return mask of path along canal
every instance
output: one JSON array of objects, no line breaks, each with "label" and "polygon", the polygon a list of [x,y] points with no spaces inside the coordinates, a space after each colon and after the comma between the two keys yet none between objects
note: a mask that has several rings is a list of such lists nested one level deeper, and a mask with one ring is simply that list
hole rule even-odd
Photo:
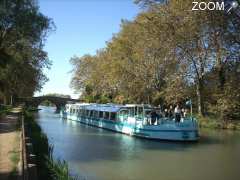
[{"label": "path along canal", "polygon": [[77,122],[66,120],[62,120],[58,114],[54,113],[55,109],[41,106],[41,110],[36,114],[36,118],[43,130],[47,135],[50,141],[54,146],[54,157],[64,159],[68,162],[72,172],[88,180],[227,180],[240,180],[240,132],[235,131],[215,130],[201,130],[201,138],[199,142],[195,143],[183,143],[154,141],[136,138],[120,134],[81,124]]}]

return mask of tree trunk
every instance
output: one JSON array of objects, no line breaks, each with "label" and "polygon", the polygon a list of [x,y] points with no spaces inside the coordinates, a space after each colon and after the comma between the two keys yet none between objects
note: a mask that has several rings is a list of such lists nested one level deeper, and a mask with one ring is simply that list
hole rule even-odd
[{"label": "tree trunk", "polygon": [[197,93],[197,101],[198,109],[198,113],[200,116],[204,116],[204,111],[203,100],[202,95],[203,87],[202,82],[200,79],[199,82],[197,84],[196,95]]}]

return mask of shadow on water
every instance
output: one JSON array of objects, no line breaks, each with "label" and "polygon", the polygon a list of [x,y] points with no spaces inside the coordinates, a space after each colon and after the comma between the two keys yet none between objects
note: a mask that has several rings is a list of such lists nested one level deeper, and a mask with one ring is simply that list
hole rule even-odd
[{"label": "shadow on water", "polygon": [[221,138],[213,137],[205,135],[201,135],[201,136],[198,142],[197,141],[197,145],[202,145],[200,146],[206,145],[210,145],[223,144],[223,140]]}]

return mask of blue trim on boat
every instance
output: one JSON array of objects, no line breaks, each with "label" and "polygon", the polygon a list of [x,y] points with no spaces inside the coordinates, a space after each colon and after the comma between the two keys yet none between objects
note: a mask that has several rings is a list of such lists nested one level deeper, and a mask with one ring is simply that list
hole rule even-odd
[{"label": "blue trim on boat", "polygon": [[[159,130],[153,129],[146,129],[140,128],[130,125],[126,123],[116,122],[108,120],[102,119],[91,118],[79,117],[79,116],[76,118],[82,118],[87,119],[98,122],[102,122],[106,123],[119,125],[122,126],[126,126],[131,128],[137,130],[148,132],[197,132],[197,130],[181,130],[183,129],[176,130],[178,129],[174,130],[175,129],[169,130],[161,130],[157,129]],[[77,120],[75,121],[79,121],[79,122],[81,121]],[[85,123],[88,124],[90,123]],[[71,114],[70,116],[72,116]]]}]

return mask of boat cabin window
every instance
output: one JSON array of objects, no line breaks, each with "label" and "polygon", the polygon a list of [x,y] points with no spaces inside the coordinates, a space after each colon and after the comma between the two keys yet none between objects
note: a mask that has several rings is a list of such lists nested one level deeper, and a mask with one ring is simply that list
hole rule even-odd
[{"label": "boat cabin window", "polygon": [[94,111],[93,116],[93,117],[98,118],[98,111]]},{"label": "boat cabin window", "polygon": [[109,119],[109,112],[104,112],[104,119]]},{"label": "boat cabin window", "polygon": [[150,116],[151,112],[151,110],[146,110],[145,113],[146,116]]},{"label": "boat cabin window", "polygon": [[135,115],[139,114],[138,113],[138,107],[136,105],[134,109],[135,109]]},{"label": "boat cabin window", "polygon": [[128,110],[124,110],[126,109],[120,111],[120,115],[124,115],[124,116],[128,115]]},{"label": "boat cabin window", "polygon": [[110,116],[110,120],[115,121],[116,121],[116,113],[115,112],[111,112]]},{"label": "boat cabin window", "polygon": [[93,117],[93,111],[91,109],[90,113],[90,117]]},{"label": "boat cabin window", "polygon": [[99,118],[103,118],[103,112],[101,110],[99,113]]},{"label": "boat cabin window", "polygon": [[134,117],[135,113],[135,108],[134,107],[130,107],[129,110],[131,118],[132,117]]},{"label": "boat cabin window", "polygon": [[143,107],[138,107],[138,115],[143,115]]},{"label": "boat cabin window", "polygon": [[128,118],[128,112],[129,114],[128,110],[123,109],[123,111],[122,109],[119,113],[119,120],[122,121],[126,121]]},{"label": "boat cabin window", "polygon": [[83,109],[83,116],[86,116],[86,111],[87,110]]},{"label": "boat cabin window", "polygon": [[90,115],[89,110],[86,110],[86,116],[88,117]]}]

